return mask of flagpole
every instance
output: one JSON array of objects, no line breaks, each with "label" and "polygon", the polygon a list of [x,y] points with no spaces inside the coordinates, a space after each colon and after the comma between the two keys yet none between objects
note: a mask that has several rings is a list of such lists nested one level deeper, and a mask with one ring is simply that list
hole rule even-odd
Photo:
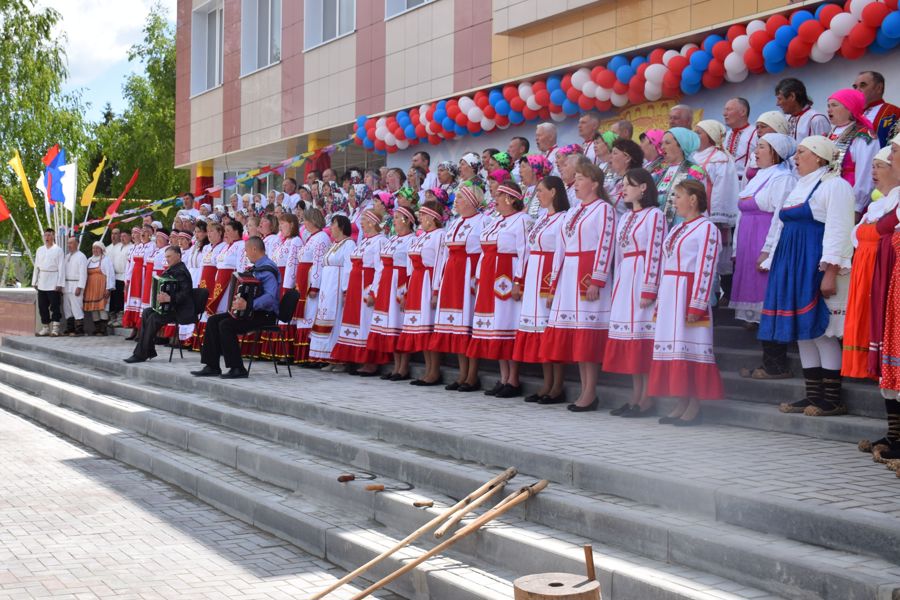
[{"label": "flagpole", "polygon": [[93,202],[93,198],[92,197],[87,209],[83,221],[81,225],[81,230],[79,236],[79,247],[81,244],[83,239],[85,228]]},{"label": "flagpole", "polygon": [[34,266],[34,258],[26,240],[17,223],[14,217],[10,213],[10,219],[23,244],[25,251]]}]

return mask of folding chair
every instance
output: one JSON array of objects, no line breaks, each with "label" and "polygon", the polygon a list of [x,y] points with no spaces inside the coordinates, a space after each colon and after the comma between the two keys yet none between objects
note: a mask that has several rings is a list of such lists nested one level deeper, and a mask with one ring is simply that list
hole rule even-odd
[{"label": "folding chair", "polygon": [[[299,302],[300,295],[297,290],[293,289],[284,292],[279,304],[278,321],[285,323],[291,323],[294,313]],[[245,335],[255,334],[253,345],[253,352],[250,358],[247,372],[251,370],[254,358],[253,357],[258,355],[260,338],[263,332],[274,333],[280,332],[280,328],[276,321],[276,324],[249,331]],[[276,343],[275,352],[275,356],[272,361],[275,369],[276,374],[278,374],[278,361],[279,349],[283,347],[282,344],[287,345],[287,341],[279,338]],[[293,360],[288,360],[287,365],[289,375],[292,379],[291,364]]]}]

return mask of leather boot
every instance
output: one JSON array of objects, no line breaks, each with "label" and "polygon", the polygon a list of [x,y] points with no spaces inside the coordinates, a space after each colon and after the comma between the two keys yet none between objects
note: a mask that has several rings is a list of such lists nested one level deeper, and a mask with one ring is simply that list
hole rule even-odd
[{"label": "leather boot", "polygon": [[108,322],[105,320],[100,320],[95,322],[94,333],[95,336],[108,336],[107,330]]},{"label": "leather boot", "polygon": [[66,319],[66,323],[65,330],[60,335],[69,336],[74,335],[75,327],[75,321],[74,317],[70,317]]},{"label": "leather boot", "polygon": [[74,331],[72,335],[76,337],[80,337],[84,335],[84,326],[83,319],[75,320]]}]

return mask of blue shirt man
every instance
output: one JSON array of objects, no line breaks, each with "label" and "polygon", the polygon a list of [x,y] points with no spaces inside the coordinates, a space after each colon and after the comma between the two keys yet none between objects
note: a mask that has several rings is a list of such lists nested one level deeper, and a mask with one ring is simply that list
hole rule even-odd
[{"label": "blue shirt man", "polygon": [[262,292],[254,300],[254,311],[265,311],[277,313],[279,304],[278,291],[281,284],[278,270],[276,264],[263,253],[261,258],[257,259],[250,271],[254,277],[258,279],[261,283]]}]

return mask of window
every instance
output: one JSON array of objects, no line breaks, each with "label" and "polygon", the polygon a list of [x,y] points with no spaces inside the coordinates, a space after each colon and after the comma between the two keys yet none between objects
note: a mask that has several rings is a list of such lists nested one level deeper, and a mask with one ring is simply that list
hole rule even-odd
[{"label": "window", "polygon": [[432,1],[434,0],[386,0],[386,10],[385,17],[389,18]]},{"label": "window", "polygon": [[223,7],[221,0],[207,4],[193,12],[192,25],[191,82],[191,95],[199,94],[222,84],[223,80],[223,44],[224,30]]},{"label": "window", "polygon": [[355,0],[305,0],[305,49],[309,49],[338,37],[351,33],[355,28]]},{"label": "window", "polygon": [[282,0],[242,0],[242,74],[247,74],[275,63],[281,59],[281,6]]}]

